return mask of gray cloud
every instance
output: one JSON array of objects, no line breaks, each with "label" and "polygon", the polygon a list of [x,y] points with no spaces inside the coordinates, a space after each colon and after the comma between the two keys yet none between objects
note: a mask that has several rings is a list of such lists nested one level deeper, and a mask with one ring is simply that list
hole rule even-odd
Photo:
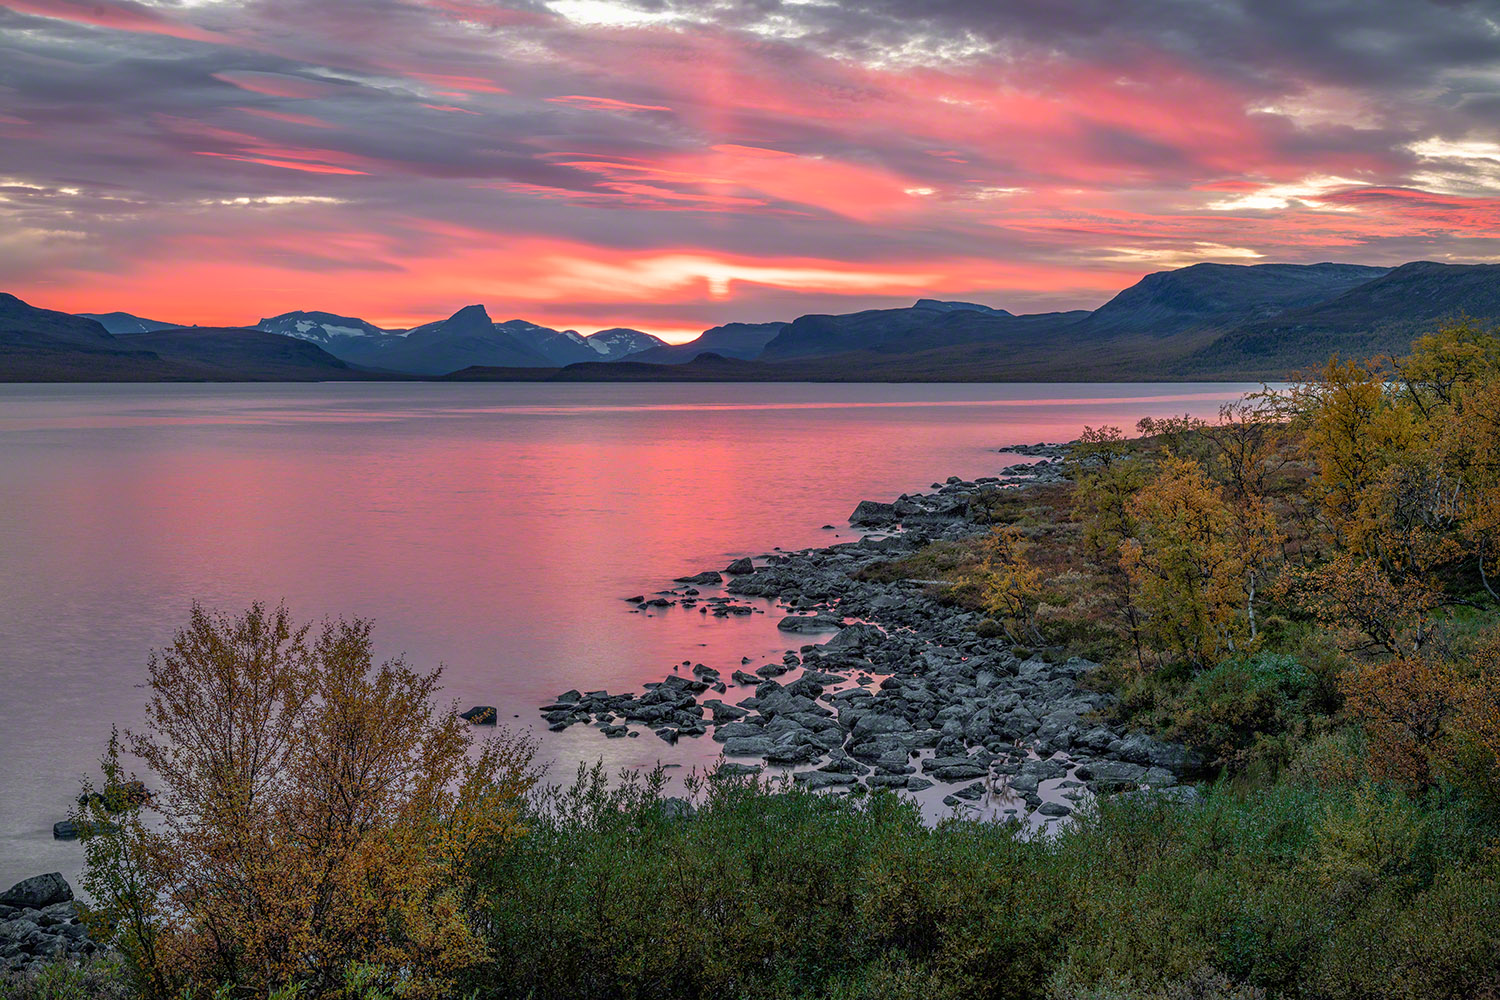
[{"label": "gray cloud", "polygon": [[[1048,274],[1032,288],[971,269],[972,290],[1001,305],[1045,308],[1082,303],[1122,266],[1117,249],[1221,244],[1291,261],[1337,257],[1393,263],[1404,255],[1477,259],[1498,254],[1483,226],[1500,212],[1488,203],[1455,207],[1396,198],[1349,201],[1355,212],[1320,212],[1305,178],[1340,177],[1376,188],[1429,186],[1492,202],[1500,181],[1481,144],[1500,142],[1500,33],[1492,4],[1414,0],[1201,0],[972,3],[968,0],[872,0],[819,4],[756,0],[646,0],[634,9],[666,20],[628,27],[571,22],[545,4],[390,0],[270,0],[143,9],[99,0],[86,22],[0,8],[0,171],[1,287],[58,281],[56,274],[129,273],[147,247],[165,252],[194,239],[252,262],[327,272],[404,273],[400,249],[439,258],[457,230],[491,234],[495,242],[550,239],[612,251],[678,251],[897,267],[955,259],[995,260],[998,272]],[[733,301],[664,301],[658,315],[708,320],[895,301],[886,295],[738,285]],[[1234,213],[1214,207],[1216,182],[1286,191]],[[780,169],[710,155],[724,143],[796,154]],[[1094,106],[1101,93],[1133,112],[1116,117]]]}]

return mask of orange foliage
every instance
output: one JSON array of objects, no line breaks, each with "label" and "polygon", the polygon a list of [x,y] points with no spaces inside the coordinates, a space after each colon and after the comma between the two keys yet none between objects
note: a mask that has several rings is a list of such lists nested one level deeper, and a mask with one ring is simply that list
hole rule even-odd
[{"label": "orange foliage", "polygon": [[1414,657],[1400,656],[1361,665],[1345,675],[1343,686],[1349,711],[1363,722],[1369,737],[1369,764],[1377,776],[1417,786],[1428,784],[1433,778],[1433,752],[1444,727],[1463,697],[1458,676],[1451,666]]},{"label": "orange foliage", "polygon": [[1235,512],[1197,462],[1168,455],[1127,507],[1136,527],[1136,535],[1121,546],[1122,564],[1136,589],[1158,649],[1199,666],[1209,665],[1225,654],[1248,650],[1257,638],[1256,607],[1266,562],[1277,540],[1274,520],[1263,506],[1252,502],[1244,512]]},{"label": "orange foliage", "polygon": [[[170,996],[181,988],[222,982],[255,996],[298,983],[303,997],[336,992],[350,967],[363,963],[390,970],[408,996],[445,996],[453,974],[483,959],[485,949],[468,916],[478,892],[468,868],[477,845],[519,834],[518,804],[531,782],[532,746],[505,736],[472,752],[469,726],[452,710],[434,710],[439,673],[418,674],[398,659],[373,667],[368,621],[326,623],[317,636],[293,626],[286,611],[254,606],[237,620],[208,614],[198,607],[170,647],[152,657],[146,729],[129,735],[128,747],[163,784],[148,820],[132,815],[120,836],[89,837],[86,886],[122,929],[120,943],[147,996]],[[119,744],[112,743],[105,770],[119,775]]]},{"label": "orange foliage", "polygon": [[1001,622],[1012,642],[1040,643],[1042,639],[1037,626],[1037,614],[1041,599],[1041,573],[1025,558],[1026,543],[1018,527],[1012,525],[995,528],[983,544],[979,563],[968,579],[978,586],[986,611]]}]

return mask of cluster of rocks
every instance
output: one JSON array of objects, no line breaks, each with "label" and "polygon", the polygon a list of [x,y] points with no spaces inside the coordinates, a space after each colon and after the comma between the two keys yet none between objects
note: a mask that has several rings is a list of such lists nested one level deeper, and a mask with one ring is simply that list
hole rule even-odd
[{"label": "cluster of rocks", "polygon": [[1038,443],[1011,445],[997,449],[999,453],[1017,454],[1025,456],[1043,458],[1060,461],[1068,456],[1071,447],[1069,443]]},{"label": "cluster of rocks", "polygon": [[1064,470],[1064,460],[1043,458],[1033,463],[1025,463],[1008,466],[1001,470],[1001,476],[1006,482],[1025,481],[1033,483],[1059,483],[1067,480]]},{"label": "cluster of rocks", "polygon": [[59,872],[27,878],[0,894],[0,969],[20,970],[35,962],[45,962],[65,958],[81,958],[94,954],[100,947],[90,938],[80,916],[71,888]]},{"label": "cluster of rocks", "polygon": [[[642,594],[624,598],[626,602],[634,604],[633,613],[644,613],[679,605],[686,609],[697,607],[701,614],[724,617],[762,613],[761,609],[722,595],[703,596],[698,586],[717,586],[723,583],[724,575],[717,571],[706,571],[695,575],[677,578],[674,582],[680,587],[661,591],[650,597]],[[753,560],[743,558],[734,561],[724,572],[732,575],[754,572]]]},{"label": "cluster of rocks", "polygon": [[953,475],[943,484],[932,484],[935,492],[928,494],[904,494],[889,503],[871,500],[862,500],[850,516],[851,526],[868,529],[893,529],[900,527],[909,532],[920,529],[919,534],[929,536],[936,532],[958,537],[971,532],[975,512],[981,510],[985,495],[1014,487],[999,477],[982,477],[970,482]]},{"label": "cluster of rocks", "polygon": [[1000,475],[1003,480],[1009,483],[1029,482],[1034,483],[1057,483],[1066,481],[1065,462],[1069,456],[1070,446],[1066,444],[1053,444],[1039,443],[1031,445],[1016,445],[998,449],[1002,453],[1017,454],[1038,459],[1033,462],[1010,465],[1001,470]]},{"label": "cluster of rocks", "polygon": [[[769,557],[729,580],[728,593],[773,601],[792,612],[778,626],[788,633],[833,631],[828,641],[787,652],[781,662],[723,675],[700,663],[635,695],[569,691],[541,710],[552,729],[591,723],[610,737],[636,736],[629,724],[645,725],[670,742],[711,733],[727,757],[790,767],[794,782],[815,789],[891,788],[919,792],[935,785],[962,785],[943,800],[960,807],[983,799],[1012,800],[1045,818],[1067,814],[1070,807],[1043,798],[1043,790],[1074,802],[1086,794],[1174,786],[1202,766],[1184,747],[1115,731],[1098,720],[1107,697],[1078,683],[1096,665],[1084,659],[1037,655],[979,635],[980,615],[938,602],[922,581],[879,582],[860,578],[862,569],[915,551],[935,538],[961,538],[984,529],[976,516],[984,490],[1006,488],[995,479],[967,481],[952,477],[933,494],[904,496],[892,503],[862,501],[850,518],[858,527],[901,529],[898,533]],[[737,774],[759,769],[734,759]],[[732,687],[746,696],[735,700],[722,697]]]}]

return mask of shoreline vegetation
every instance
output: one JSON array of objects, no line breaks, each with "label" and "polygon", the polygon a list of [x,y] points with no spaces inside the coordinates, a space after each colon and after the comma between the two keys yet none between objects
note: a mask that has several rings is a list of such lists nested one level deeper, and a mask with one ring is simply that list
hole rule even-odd
[{"label": "shoreline vegetation", "polygon": [[[87,853],[88,931],[112,956],[80,966],[38,963],[7,985],[15,996],[566,997],[1044,998],[1048,1000],[1218,1000],[1500,998],[1500,402],[1500,338],[1460,325],[1419,339],[1408,357],[1363,363],[1336,360],[1284,392],[1252,394],[1208,422],[1180,418],[1086,431],[1056,470],[1021,488],[962,479],[892,504],[862,502],[851,520],[900,533],[732,566],[728,592],[786,604],[788,634],[831,634],[769,671],[679,673],[639,695],[567,692],[546,708],[550,725],[651,726],[663,740],[715,733],[737,757],[804,766],[789,783],[734,763],[688,780],[686,798],[666,795],[664,772],[612,776],[584,766],[571,786],[542,786],[527,743],[498,730],[492,742],[436,701],[439,675],[371,661],[367,623],[327,623],[316,633],[263,606],[235,618],[201,612],[151,664],[148,725],[110,741],[102,785],[75,816]],[[1043,783],[1073,781],[1071,814],[1042,828],[973,816],[995,779],[1041,815]],[[967,781],[950,818],[930,825],[907,795],[918,780]],[[126,803],[125,749],[147,761],[158,784],[147,802]],[[667,599],[724,608],[687,591],[712,581],[685,578]],[[11,907],[0,928],[39,923]]]}]

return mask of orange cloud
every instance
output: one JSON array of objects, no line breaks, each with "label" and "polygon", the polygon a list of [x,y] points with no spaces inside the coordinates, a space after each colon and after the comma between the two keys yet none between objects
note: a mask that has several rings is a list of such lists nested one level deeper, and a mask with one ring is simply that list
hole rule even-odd
[{"label": "orange cloud", "polygon": [[557,158],[558,164],[607,178],[603,187],[625,201],[648,205],[654,199],[689,202],[706,208],[733,205],[745,206],[782,202],[815,208],[860,221],[869,222],[918,210],[922,198],[913,192],[915,183],[881,168],[734,144],[719,144],[699,153],[669,154],[653,160],[616,158]]},{"label": "orange cloud", "polygon": [[473,93],[500,95],[506,94],[510,91],[487,78],[469,76],[431,73],[406,70],[405,75],[422,82],[446,88],[445,96],[461,96]]}]

